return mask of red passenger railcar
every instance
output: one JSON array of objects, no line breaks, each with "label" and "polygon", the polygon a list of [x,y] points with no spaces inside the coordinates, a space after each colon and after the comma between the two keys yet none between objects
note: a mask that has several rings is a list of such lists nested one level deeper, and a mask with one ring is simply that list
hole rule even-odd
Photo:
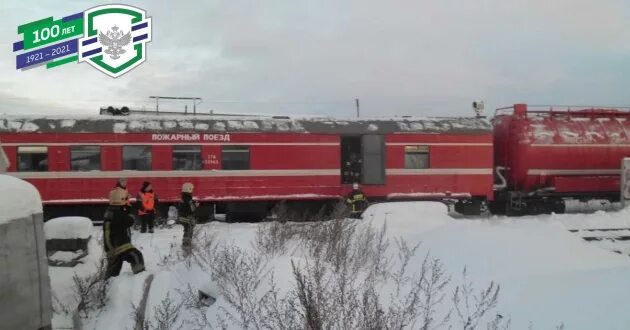
[{"label": "red passenger railcar", "polygon": [[[204,116],[138,116],[132,115],[67,118],[39,118],[9,117],[0,119],[0,141],[11,162],[9,173],[33,183],[41,193],[47,217],[85,212],[94,218],[99,219],[108,192],[118,177],[126,177],[131,194],[135,194],[144,180],[152,181],[157,195],[167,204],[178,200],[183,182],[192,182],[196,188],[195,193],[204,204],[224,208],[231,220],[241,218],[243,214],[261,216],[278,201],[333,201],[349,192],[351,182],[358,180],[367,196],[373,200],[402,199],[417,199],[458,200],[460,210],[478,209],[479,203],[492,198],[493,155],[491,126],[486,120],[479,118],[455,118],[368,120],[353,120],[226,117]],[[348,177],[345,167],[351,161],[360,164],[355,177]]]},{"label": "red passenger railcar", "polygon": [[505,181],[497,192],[493,210],[504,210],[511,214],[534,213],[563,210],[562,198],[571,197],[585,199],[594,198],[619,199],[620,166],[622,158],[630,156],[630,112],[617,109],[602,108],[530,107],[524,104],[517,104],[512,107],[499,109],[494,119],[494,155],[499,177],[504,177]]}]

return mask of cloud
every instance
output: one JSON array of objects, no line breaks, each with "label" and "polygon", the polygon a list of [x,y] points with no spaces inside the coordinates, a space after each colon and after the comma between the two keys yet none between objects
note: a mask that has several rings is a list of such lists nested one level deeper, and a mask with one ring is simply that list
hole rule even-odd
[{"label": "cloud", "polygon": [[[204,110],[276,113],[303,113],[350,116],[354,113],[354,98],[360,98],[365,115],[470,115],[470,101],[484,98],[489,108],[521,101],[536,103],[626,103],[627,72],[630,34],[629,5],[621,1],[556,0],[551,2],[539,0],[421,1],[386,2],[369,0],[304,2],[206,1],[171,2],[137,1],[134,5],[145,8],[153,18],[154,29],[147,62],[127,75],[114,80],[84,65],[70,65],[52,70],[36,69],[17,73],[13,67],[13,53],[5,53],[0,62],[0,88],[4,94],[62,106],[42,113],[63,111],[63,105],[81,104],[94,108],[115,102],[151,106],[150,95],[201,96]],[[43,1],[35,14],[24,2],[10,0],[0,7],[0,12],[10,19],[0,31],[0,38],[6,46],[16,40],[15,25],[49,15],[63,16],[99,3],[80,4]],[[0,100],[0,112],[12,112],[1,108],[7,103]]]}]

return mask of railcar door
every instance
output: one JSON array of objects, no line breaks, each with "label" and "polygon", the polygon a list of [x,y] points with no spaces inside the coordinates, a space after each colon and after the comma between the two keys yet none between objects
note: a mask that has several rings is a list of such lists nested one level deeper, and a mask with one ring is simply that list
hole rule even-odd
[{"label": "railcar door", "polygon": [[361,137],[362,157],[362,178],[361,182],[364,184],[385,184],[385,144],[383,135],[364,135]]},{"label": "railcar door", "polygon": [[363,166],[362,165],[363,161],[361,144],[362,144],[361,136],[341,136],[341,172],[342,184],[352,184],[361,182]]}]

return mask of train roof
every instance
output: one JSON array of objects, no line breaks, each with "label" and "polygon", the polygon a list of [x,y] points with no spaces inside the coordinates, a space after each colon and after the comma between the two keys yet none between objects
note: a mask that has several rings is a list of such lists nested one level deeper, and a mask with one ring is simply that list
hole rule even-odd
[{"label": "train roof", "polygon": [[221,116],[194,116],[154,115],[102,116],[50,116],[46,117],[32,116],[6,116],[0,119],[0,133],[153,133],[157,132],[170,133],[232,133],[243,132],[254,133],[258,132],[287,133],[342,134],[382,134],[397,133],[464,134],[489,134],[493,128],[486,118],[470,117],[427,117],[356,119],[310,118],[294,118],[244,117],[240,118]]}]

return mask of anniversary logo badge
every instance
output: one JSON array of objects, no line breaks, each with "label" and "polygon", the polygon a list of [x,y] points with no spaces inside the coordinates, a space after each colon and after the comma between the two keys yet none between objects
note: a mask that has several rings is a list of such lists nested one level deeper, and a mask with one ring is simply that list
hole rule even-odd
[{"label": "anniversary logo badge", "polygon": [[121,76],[143,63],[146,58],[146,44],[151,41],[151,18],[147,16],[144,10],[128,5],[113,4],[94,7],[83,12],[67,16],[57,20],[50,17],[24,24],[18,27],[17,32],[23,36],[23,40],[13,43],[13,52],[21,52],[16,57],[16,69],[23,70],[44,66],[48,69],[57,67],[64,64],[85,62],[102,72],[114,78]]}]

